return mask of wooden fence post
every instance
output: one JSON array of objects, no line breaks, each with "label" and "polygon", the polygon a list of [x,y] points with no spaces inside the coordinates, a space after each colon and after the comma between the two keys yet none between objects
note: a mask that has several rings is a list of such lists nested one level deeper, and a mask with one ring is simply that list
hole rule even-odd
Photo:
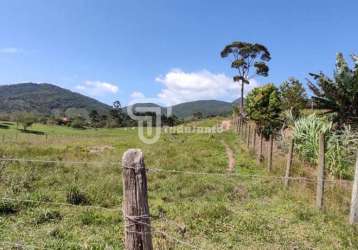
[{"label": "wooden fence post", "polygon": [[240,118],[238,117],[236,118],[237,128],[237,133],[240,134],[241,130],[240,132],[241,128],[240,126],[241,126]]},{"label": "wooden fence post", "polygon": [[246,132],[246,125],[243,120],[242,125],[242,131],[243,129],[242,134],[242,139],[244,140]]},{"label": "wooden fence post", "polygon": [[246,137],[247,141],[247,147],[249,151],[250,149],[250,140],[251,128],[250,124],[248,124],[248,128],[247,139]]},{"label": "wooden fence post", "polygon": [[268,155],[268,171],[270,172],[272,169],[272,162],[273,146],[273,136],[271,133],[269,139]]},{"label": "wooden fence post", "polygon": [[241,137],[242,133],[242,122],[240,117],[239,119],[239,137]]},{"label": "wooden fence post", "polygon": [[256,137],[257,129],[256,124],[253,131],[253,140],[252,145],[253,143],[253,150],[255,154],[256,152]]},{"label": "wooden fence post", "polygon": [[289,184],[289,179],[291,170],[293,155],[294,144],[294,140],[292,137],[290,144],[288,155],[286,169],[285,178],[284,183],[287,188]]},{"label": "wooden fence post", "polygon": [[241,120],[239,116],[237,117],[238,129],[238,133],[242,132],[240,131],[241,129]]},{"label": "wooden fence post", "polygon": [[358,151],[357,153],[357,158],[356,162],[354,179],[352,191],[352,195],[350,213],[349,222],[350,224],[354,224],[358,223]]},{"label": "wooden fence post", "polygon": [[260,142],[259,151],[258,158],[258,162],[262,162],[263,160],[263,136],[261,132],[260,135]]},{"label": "wooden fence post", "polygon": [[322,132],[319,136],[319,153],[318,157],[319,157],[318,161],[317,180],[316,199],[316,207],[321,210],[323,207],[323,203],[324,185],[324,181],[325,161],[325,136]]},{"label": "wooden fence post", "polygon": [[245,134],[244,141],[248,139],[247,138],[249,126],[248,122],[246,123],[245,124]]},{"label": "wooden fence post", "polygon": [[130,149],[125,152],[122,159],[123,173],[123,215],[125,223],[125,250],[136,250],[140,249],[145,250],[153,250],[152,242],[149,210],[147,192],[147,185],[146,172],[142,150],[136,149]]}]

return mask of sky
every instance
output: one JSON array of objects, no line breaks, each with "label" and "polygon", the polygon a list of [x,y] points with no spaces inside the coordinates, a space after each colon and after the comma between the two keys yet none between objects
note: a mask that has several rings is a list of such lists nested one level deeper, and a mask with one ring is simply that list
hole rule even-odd
[{"label": "sky", "polygon": [[336,52],[342,52],[348,60],[350,55],[358,52],[357,11],[358,0],[337,1],[327,0],[258,0],[254,1],[228,0],[215,1],[183,0],[104,0],[0,0],[0,84],[11,84],[25,82],[52,83],[95,98],[108,104],[118,99],[123,105],[140,100],[151,100],[160,104],[169,105],[201,99],[214,99],[231,101],[239,97],[239,86],[231,80],[235,72],[230,67],[230,60],[220,58],[220,52],[224,46],[234,41],[256,42],[265,45],[272,54],[269,77],[252,79],[247,91],[253,88],[269,82],[279,84],[290,77],[296,77],[305,84],[308,73],[323,71],[329,75],[333,74]]}]

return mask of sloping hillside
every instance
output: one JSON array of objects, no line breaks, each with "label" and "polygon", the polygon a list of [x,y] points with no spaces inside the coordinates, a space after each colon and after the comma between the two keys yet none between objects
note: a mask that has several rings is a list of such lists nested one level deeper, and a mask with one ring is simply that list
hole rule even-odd
[{"label": "sloping hillside", "polygon": [[[70,108],[85,109],[88,111],[95,110],[101,113],[108,111],[111,107],[94,99],[51,84],[44,83],[40,84],[32,83],[23,83],[17,84],[0,86],[0,113],[10,113],[20,111],[24,111],[48,115],[52,113],[56,110],[63,111]],[[200,112],[204,117],[214,115],[221,115],[230,113],[232,109],[232,103],[214,100],[198,100],[200,101],[187,102],[172,106],[172,113],[180,118],[190,118],[195,112]],[[161,107],[156,104],[146,103],[148,104],[135,104],[136,107]],[[166,113],[166,108],[161,106],[163,115]]]},{"label": "sloping hillside", "polygon": [[204,115],[202,116],[218,115],[230,113],[232,110],[232,103],[222,101],[214,100],[198,100],[200,101],[196,101],[184,103],[176,105],[173,106],[173,113],[180,118],[184,118],[189,117],[193,115],[193,113],[200,112]]},{"label": "sloping hillside", "polygon": [[40,84],[30,83],[17,84],[0,86],[0,113],[23,111],[33,112],[43,114],[49,114],[55,110],[59,110],[64,111],[69,108],[83,108],[89,111],[95,109],[101,112],[105,112],[111,107],[94,99],[51,84],[44,83]]}]

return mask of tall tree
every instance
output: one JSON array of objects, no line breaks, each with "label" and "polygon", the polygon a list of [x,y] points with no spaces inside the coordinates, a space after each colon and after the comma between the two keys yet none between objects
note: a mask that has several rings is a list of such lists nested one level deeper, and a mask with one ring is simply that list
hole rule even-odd
[{"label": "tall tree", "polygon": [[90,121],[92,126],[95,127],[97,126],[100,121],[100,116],[97,110],[92,110],[89,114]]},{"label": "tall tree", "polygon": [[298,118],[302,109],[304,109],[307,103],[307,97],[306,92],[301,82],[298,80],[294,78],[289,78],[288,80],[283,82],[280,86],[280,90],[282,106],[282,109],[291,111],[291,113],[294,119]]},{"label": "tall tree", "polygon": [[[270,53],[267,48],[263,45],[256,43],[251,43],[236,41],[224,47],[221,53],[221,57],[225,58],[231,56],[232,60],[231,63],[231,67],[237,70],[238,74],[234,76],[233,80],[241,83],[241,99],[240,106],[241,112],[244,112],[244,84],[249,84],[249,80],[256,75],[263,76],[268,76],[269,68],[266,62],[270,61],[271,57]],[[251,76],[250,74],[252,69],[256,72]]]},{"label": "tall tree", "polygon": [[121,103],[119,101],[115,101],[113,104],[112,109],[110,111],[110,115],[112,120],[115,124],[115,126],[120,126],[122,122],[123,118],[122,113]]},{"label": "tall tree", "polygon": [[333,78],[330,78],[321,72],[317,74],[310,74],[317,83],[314,83],[308,79],[308,85],[314,94],[313,100],[319,108],[328,110],[326,113],[334,113],[334,121],[341,125],[344,123],[358,123],[358,56],[352,56],[355,65],[353,69],[350,69],[342,53],[337,53],[336,65]]}]

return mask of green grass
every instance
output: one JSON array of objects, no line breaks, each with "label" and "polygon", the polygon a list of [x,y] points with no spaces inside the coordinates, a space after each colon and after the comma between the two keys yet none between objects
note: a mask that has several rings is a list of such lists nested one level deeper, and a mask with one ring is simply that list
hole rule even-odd
[{"label": "green grass", "polygon": [[[6,157],[40,159],[64,161],[91,161],[97,163],[88,165],[27,162],[0,162],[0,187],[1,197],[79,205],[75,207],[49,204],[11,201],[0,202],[0,241],[12,242],[50,249],[103,249],[107,246],[111,246],[115,249],[123,249],[123,222],[121,213],[122,191],[121,169],[119,163],[123,153],[129,148],[141,148],[144,152],[147,167],[214,173],[218,172],[225,173],[227,166],[227,158],[221,141],[224,140],[234,151],[236,159],[235,174],[268,176],[264,167],[256,164],[254,157],[242,146],[233,131],[213,135],[199,134],[163,134],[155,145],[144,145],[138,138],[136,129],[120,129],[76,130],[65,127],[36,125],[30,129],[48,133],[47,140],[44,135],[23,134],[17,131],[13,125],[8,129],[0,129],[0,140],[4,134],[5,139],[0,148],[0,155]],[[337,199],[327,200],[326,210],[323,214],[314,208],[313,186],[293,183],[289,190],[284,189],[281,182],[267,178],[257,178],[230,176],[178,174],[148,171],[149,201],[150,211],[154,228],[203,249],[260,249],[265,248],[286,249],[358,249],[358,227],[347,225],[347,203],[337,203]],[[190,248],[159,234],[153,234],[154,249],[188,249]],[[213,126],[222,119],[211,119],[197,122],[189,126]],[[99,206],[107,208],[118,208],[118,211],[109,209],[91,208],[87,206]],[[281,175],[281,167],[276,167],[276,174]]]}]

